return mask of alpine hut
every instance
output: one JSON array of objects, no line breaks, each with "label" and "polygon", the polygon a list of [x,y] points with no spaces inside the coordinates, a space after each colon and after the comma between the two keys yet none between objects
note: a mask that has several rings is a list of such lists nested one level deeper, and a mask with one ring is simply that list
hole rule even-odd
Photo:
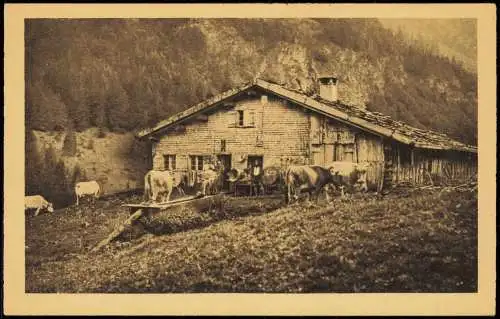
[{"label": "alpine hut", "polygon": [[443,134],[413,127],[377,112],[372,112],[363,107],[343,104],[338,95],[338,79],[334,77],[318,78],[319,94],[308,94],[260,79],[214,96],[139,132],[137,138],[151,142],[151,165],[153,169],[185,172],[189,176],[196,176],[195,172],[203,169],[203,164],[217,157],[224,165],[227,171],[233,169],[243,171],[252,161],[257,161],[265,167],[296,163],[322,165],[334,161],[371,162],[367,176],[368,188],[380,191],[384,187],[401,183],[420,185],[441,182],[453,183],[474,177],[477,171],[477,148],[457,141]]}]

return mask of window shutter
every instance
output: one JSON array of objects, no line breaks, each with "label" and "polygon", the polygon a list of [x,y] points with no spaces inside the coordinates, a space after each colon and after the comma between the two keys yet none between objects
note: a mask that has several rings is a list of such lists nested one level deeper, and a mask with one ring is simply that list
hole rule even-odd
[{"label": "window shutter", "polygon": [[229,113],[229,127],[237,127],[238,125],[238,112],[236,111],[232,111],[230,112]]},{"label": "window shutter", "polygon": [[156,154],[156,143],[152,143],[151,148],[152,146],[152,158],[153,156],[153,159]]},{"label": "window shutter", "polygon": [[168,162],[169,160],[168,155],[163,155],[163,170],[168,170],[168,165],[169,167]]},{"label": "window shutter", "polygon": [[255,112],[253,111],[249,111],[248,118],[248,125],[251,126],[255,126]]}]

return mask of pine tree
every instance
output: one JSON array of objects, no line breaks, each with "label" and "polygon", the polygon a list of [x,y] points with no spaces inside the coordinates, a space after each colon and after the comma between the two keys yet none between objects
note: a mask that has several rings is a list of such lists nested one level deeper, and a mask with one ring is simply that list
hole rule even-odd
[{"label": "pine tree", "polygon": [[63,145],[63,155],[68,156],[75,156],[77,152],[77,146],[76,135],[75,133],[71,128],[67,133],[64,140]]},{"label": "pine tree", "polygon": [[71,178],[71,182],[72,188],[77,183],[85,180],[85,176],[84,172],[77,163],[73,169],[73,173]]},{"label": "pine tree", "polygon": [[42,160],[37,147],[36,136],[32,130],[27,129],[25,135],[25,195],[32,195],[39,194],[41,189],[42,182],[43,166]]},{"label": "pine tree", "polygon": [[41,182],[44,187],[41,191],[42,195],[49,201],[53,200],[55,193],[57,181],[56,167],[57,165],[57,156],[55,151],[52,145],[48,145],[50,146],[45,150],[44,159],[44,169],[42,175]]},{"label": "pine tree", "polygon": [[66,174],[66,170],[64,162],[61,158],[57,163],[55,167],[54,192],[54,200],[56,205],[65,205],[69,204],[70,196],[70,191]]}]

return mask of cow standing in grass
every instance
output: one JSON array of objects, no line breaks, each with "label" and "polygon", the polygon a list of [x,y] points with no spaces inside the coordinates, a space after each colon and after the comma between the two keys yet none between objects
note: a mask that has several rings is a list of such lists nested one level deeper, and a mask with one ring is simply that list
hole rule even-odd
[{"label": "cow standing in grass", "polygon": [[287,168],[285,174],[285,182],[287,186],[286,199],[287,203],[291,203],[293,197],[296,201],[302,191],[306,191],[308,194],[308,203],[313,193],[316,197],[316,202],[319,202],[319,194],[324,188],[325,192],[326,200],[329,201],[328,191],[328,184],[332,183],[333,181],[330,171],[324,167],[312,165],[304,165],[298,166],[292,165]]},{"label": "cow standing in grass", "polygon": [[346,188],[348,192],[352,192],[356,190],[364,191],[368,191],[367,182],[367,172],[370,165],[368,162],[358,163],[350,162],[346,162],[336,161],[338,162],[333,162],[327,165],[332,177],[332,184],[336,187],[340,189],[342,199],[345,195]]},{"label": "cow standing in grass", "polygon": [[145,175],[144,184],[144,199],[146,202],[151,201],[157,201],[159,195],[162,195],[166,202],[170,201],[170,197],[174,187],[174,179],[172,175],[169,171],[159,171],[151,170]]},{"label": "cow standing in grass", "polygon": [[84,197],[87,196],[91,196],[93,201],[94,201],[99,198],[100,193],[101,189],[99,184],[95,181],[89,181],[87,182],[80,182],[75,185],[76,204],[78,207],[79,203],[79,199]]},{"label": "cow standing in grass", "polygon": [[54,211],[52,203],[49,202],[39,195],[36,195],[32,196],[25,196],[25,199],[24,204],[25,210],[36,209],[35,214],[37,217],[40,212],[45,210],[50,213]]}]

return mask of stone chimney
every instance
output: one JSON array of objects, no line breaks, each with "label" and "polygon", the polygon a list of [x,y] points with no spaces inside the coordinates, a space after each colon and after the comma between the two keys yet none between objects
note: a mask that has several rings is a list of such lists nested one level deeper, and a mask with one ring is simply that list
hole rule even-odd
[{"label": "stone chimney", "polygon": [[337,87],[338,83],[338,79],[334,77],[329,76],[327,77],[321,77],[318,79],[319,83],[319,94],[322,99],[333,102],[337,102],[338,100],[338,89]]}]

